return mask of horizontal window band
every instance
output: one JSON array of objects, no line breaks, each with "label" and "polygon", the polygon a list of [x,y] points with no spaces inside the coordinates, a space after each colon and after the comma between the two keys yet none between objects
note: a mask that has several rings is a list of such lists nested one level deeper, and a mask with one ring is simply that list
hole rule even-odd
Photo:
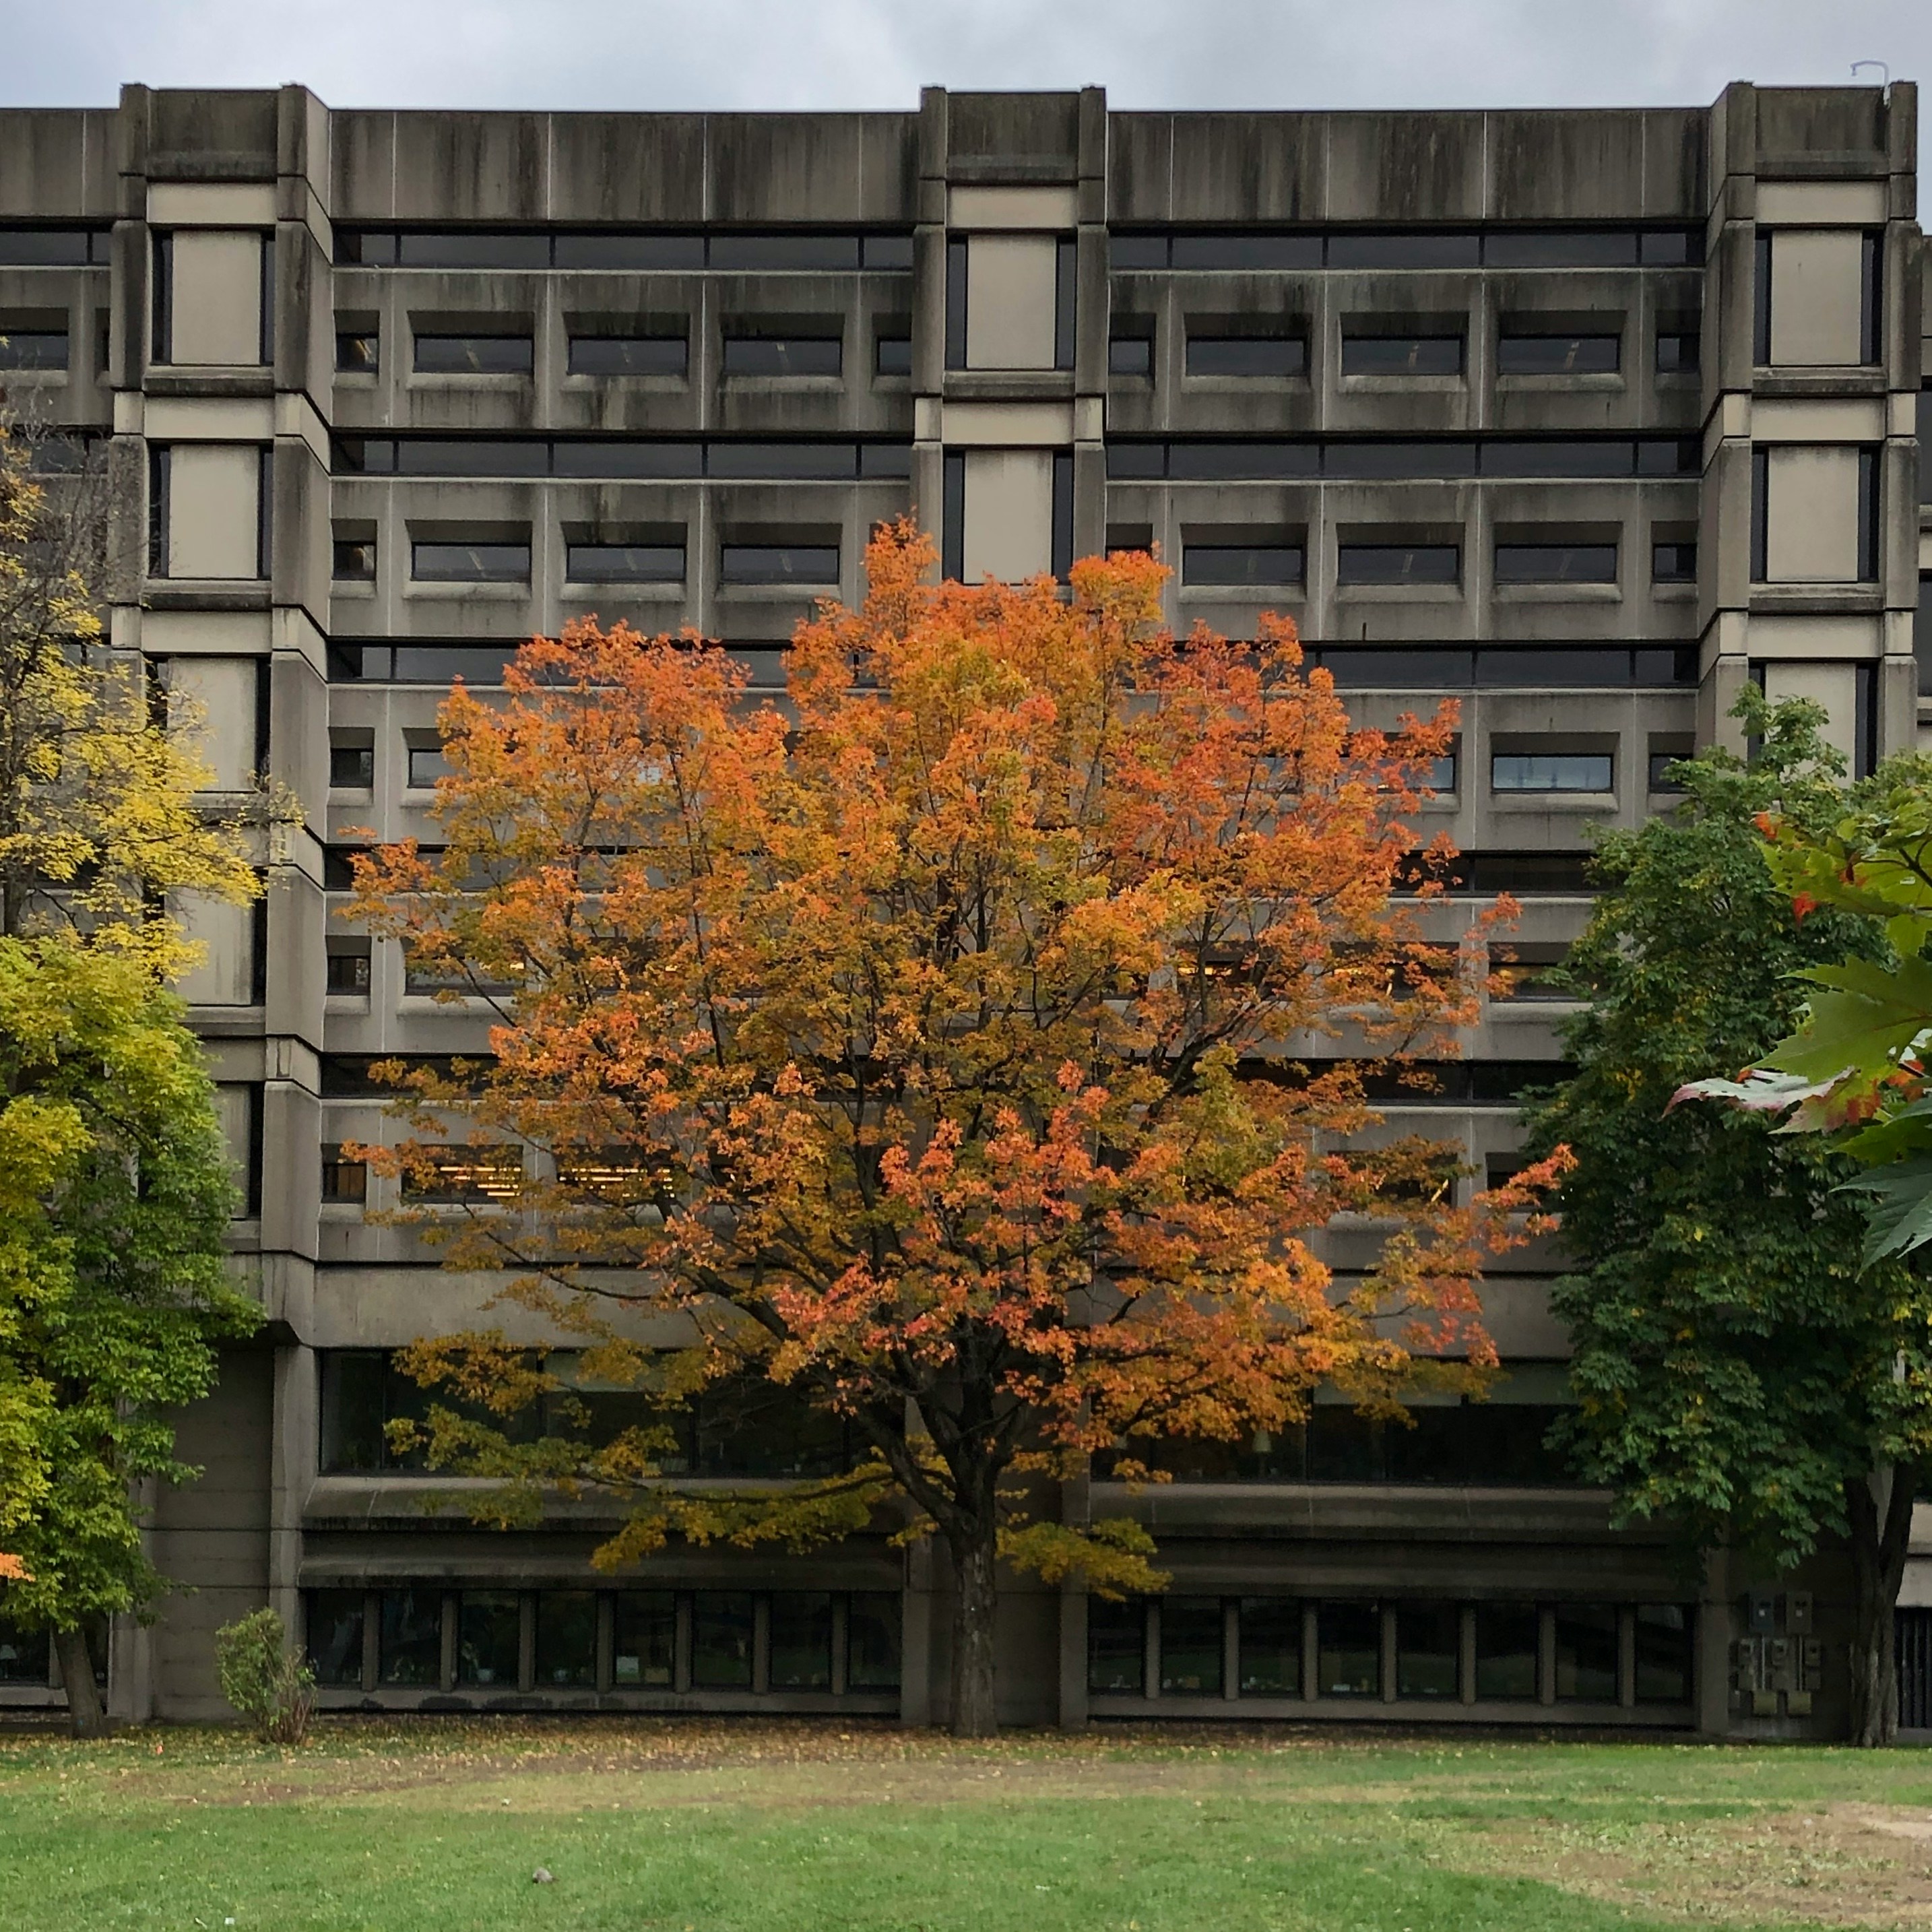
[{"label": "horizontal window band", "polygon": [[1110,267],[1115,272],[1250,272],[1406,268],[1686,267],[1701,263],[1704,237],[1700,226],[1672,226],[1666,227],[1421,229],[1262,230],[1233,229],[1163,231],[1118,230],[1110,234]]},{"label": "horizontal window band", "polygon": [[362,228],[338,226],[334,231],[337,266],[433,269],[578,270],[643,272],[909,272],[912,266],[912,236],[908,231],[770,231],[669,229],[522,230]]},{"label": "horizontal window band", "polygon": [[1702,446],[1695,437],[1563,436],[1419,439],[1342,438],[1266,440],[1259,439],[1112,440],[1106,446],[1107,476],[1113,482],[1342,481],[1454,481],[1483,478],[1586,480],[1697,476],[1702,470]]},{"label": "horizontal window band", "polygon": [[498,437],[410,436],[397,437],[337,436],[333,443],[332,470],[336,475],[511,478],[549,477],[592,480],[905,480],[911,475],[911,446],[895,441]]}]

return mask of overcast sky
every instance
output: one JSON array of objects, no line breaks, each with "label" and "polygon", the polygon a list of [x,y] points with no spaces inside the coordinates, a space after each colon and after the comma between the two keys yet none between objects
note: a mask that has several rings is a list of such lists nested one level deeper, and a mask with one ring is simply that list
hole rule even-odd
[{"label": "overcast sky", "polygon": [[964,88],[1108,87],[1113,106],[1312,107],[1706,103],[1734,77],[1772,83],[1846,84],[1854,60],[1883,60],[1898,78],[1932,79],[1932,0],[18,0],[0,1],[0,104],[110,104],[124,80],[165,86],[256,86],[299,80],[332,104],[625,109],[911,108],[922,82]]}]

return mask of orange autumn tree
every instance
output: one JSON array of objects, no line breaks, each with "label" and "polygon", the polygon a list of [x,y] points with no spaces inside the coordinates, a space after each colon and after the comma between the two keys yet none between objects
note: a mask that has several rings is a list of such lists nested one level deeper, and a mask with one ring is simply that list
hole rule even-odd
[{"label": "orange autumn tree", "polygon": [[[455,1265],[509,1272],[502,1294],[584,1344],[581,1382],[649,1389],[668,1403],[716,1376],[762,1375],[843,1418],[863,1448],[857,1468],[826,1481],[702,1493],[653,1476],[664,1437],[640,1427],[596,1448],[567,1427],[532,1442],[514,1419],[540,1397],[573,1412],[551,1367],[493,1330],[418,1344],[406,1366],[440,1396],[424,1429],[430,1465],[499,1478],[488,1513],[530,1521],[555,1484],[620,1494],[627,1520],[598,1561],[631,1562],[673,1536],[809,1542],[885,1520],[943,1542],[952,1569],[952,1720],[962,1735],[993,1729],[995,1562],[1118,1590],[1160,1586],[1151,1542],[1130,1522],[1066,1525],[1028,1505],[1102,1450],[1135,1478],[1161,1437],[1222,1438],[1292,1424],[1323,1382],[1388,1414],[1423,1379],[1480,1376],[1495,1357],[1477,1322],[1479,1261],[1521,1234],[1527,1184],[1455,1205],[1453,1155],[1413,1140],[1345,1152],[1376,1122],[1363,1096],[1370,1064],[1439,1057],[1474,1014],[1475,950],[1425,943],[1395,893],[1417,842],[1402,820],[1450,740],[1453,710],[1390,735],[1352,728],[1324,673],[1304,674],[1292,626],[1270,620],[1252,645],[1162,628],[1160,565],[1143,554],[1076,564],[1068,598],[1054,585],[932,585],[930,544],[908,524],[874,540],[862,609],[826,608],[795,638],[787,705],[755,704],[722,650],[583,622],[521,650],[499,703],[454,690],[440,716],[451,772],[438,786],[439,849],[392,845],[358,861],[355,914],[452,988],[496,1004],[490,1062],[407,1076],[414,1138],[368,1158],[405,1175],[470,1157],[439,1136],[536,1150],[526,1173],[494,1160],[491,1204],[434,1225]],[[1318,1232],[1339,1214],[1382,1230],[1378,1264],[1345,1283],[1317,1256]]]}]

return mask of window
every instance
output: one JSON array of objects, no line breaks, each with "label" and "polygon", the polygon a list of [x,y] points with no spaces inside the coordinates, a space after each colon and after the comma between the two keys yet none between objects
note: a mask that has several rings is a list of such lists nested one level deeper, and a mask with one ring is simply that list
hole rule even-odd
[{"label": "window", "polygon": [[1463,337],[1460,332],[1401,334],[1353,333],[1345,331],[1342,340],[1341,373],[1345,376],[1456,376],[1463,372]]},{"label": "window", "polygon": [[1643,1604],[1635,1609],[1635,1695],[1637,1703],[1687,1704],[1691,1701],[1694,1678],[1694,1606]]},{"label": "window", "polygon": [[538,1688],[589,1688],[596,1683],[598,1610],[596,1594],[590,1591],[553,1591],[543,1593],[537,1600],[535,1682]]},{"label": "window", "polygon": [[82,266],[106,264],[110,260],[109,230],[92,230],[0,225],[0,266]]},{"label": "window", "polygon": [[1403,544],[1343,542],[1338,546],[1337,581],[1342,586],[1406,584],[1455,585],[1460,581],[1460,546],[1454,544]]},{"label": "window", "polygon": [[838,376],[842,365],[842,340],[838,334],[728,334],[724,338],[722,367],[724,375],[769,377]]},{"label": "window", "polygon": [[699,1592],[693,1596],[692,1610],[692,1666],[693,1684],[701,1688],[749,1689],[752,1687],[754,1610],[752,1594],[743,1592]]},{"label": "window", "polygon": [[1655,340],[1654,368],[1659,375],[1688,375],[1697,374],[1700,366],[1700,332],[1690,329],[1660,329]]},{"label": "window", "polygon": [[1186,342],[1186,374],[1190,376],[1240,378],[1285,378],[1304,375],[1306,371],[1306,340],[1298,334],[1278,336],[1190,334]]},{"label": "window", "polygon": [[567,373],[572,375],[617,376],[685,376],[688,365],[688,338],[683,333],[632,335],[571,335],[568,344]]},{"label": "window", "polygon": [[533,341],[530,335],[520,334],[448,334],[418,332],[414,338],[414,368],[417,373],[443,374],[473,374],[530,375],[533,368]]},{"label": "window", "polygon": [[[1321,267],[1323,243],[1319,236],[1225,232],[1174,235],[1171,242],[1171,266],[1180,271],[1294,270]],[[1116,264],[1123,267],[1166,266],[1151,257],[1168,242],[1166,237],[1118,238],[1114,244]],[[1129,259],[1119,259],[1124,245]],[[1137,250],[1143,259],[1133,259]]]},{"label": "window", "polygon": [[1496,752],[1491,758],[1491,784],[1496,792],[1608,794],[1612,788],[1613,758],[1610,752],[1566,753]]},{"label": "window", "polygon": [[1558,1701],[1615,1703],[1618,1698],[1618,1612],[1613,1605],[1559,1605],[1556,1610],[1556,1694]]},{"label": "window", "polygon": [[945,366],[948,370],[962,370],[968,366],[968,304],[970,248],[964,237],[949,237],[946,254]]},{"label": "window", "polygon": [[521,1608],[519,1595],[513,1591],[465,1591],[459,1600],[457,1674],[458,1684],[515,1689],[520,1677]]},{"label": "window", "polygon": [[66,370],[69,359],[68,336],[65,329],[12,328],[0,323],[0,370],[20,371]]},{"label": "window", "polygon": [[1253,1597],[1241,1600],[1239,1607],[1239,1691],[1243,1696],[1296,1697],[1300,1694],[1302,1611],[1298,1600]]},{"label": "window", "polygon": [[676,1600],[670,1592],[626,1592],[617,1593],[614,1600],[612,1680],[615,1686],[671,1688],[675,1684]]},{"label": "window", "polygon": [[1478,265],[1480,237],[1468,232],[1424,232],[1406,233],[1369,232],[1331,235],[1328,240],[1326,262],[1330,268],[1426,268],[1472,267]]},{"label": "window", "polygon": [[682,582],[686,570],[686,550],[682,543],[633,544],[571,543],[567,548],[566,577],[573,582],[597,584]]},{"label": "window", "polygon": [[1222,1601],[1218,1598],[1168,1597],[1160,1603],[1160,1685],[1162,1695],[1220,1697],[1223,1684],[1224,1618]]},{"label": "window", "polygon": [[1754,363],[1757,367],[1769,366],[1772,358],[1772,235],[1768,230],[1759,230],[1755,235],[1754,250]]},{"label": "window", "polygon": [[416,581],[455,583],[528,582],[530,575],[531,550],[528,542],[465,542],[421,540],[412,544],[412,576]]},{"label": "window", "polygon": [[338,538],[332,542],[332,580],[339,583],[374,583],[376,578],[376,548],[374,538]]},{"label": "window", "polygon": [[418,1588],[384,1591],[380,1596],[378,1682],[383,1685],[436,1688],[442,1677],[441,1594],[435,1589]]},{"label": "window", "polygon": [[[321,1199],[325,1204],[361,1204],[367,1199],[368,1169],[363,1161],[345,1160],[341,1143],[324,1142],[321,1149]],[[367,995],[368,958],[364,956],[346,962],[361,967],[360,986],[353,989]],[[352,990],[335,984],[336,976],[332,969],[330,992]],[[329,962],[332,970],[337,961],[332,955]]]},{"label": "window", "polygon": [[1378,1697],[1381,1693],[1381,1612],[1376,1604],[1331,1602],[1322,1603],[1317,1608],[1318,1694],[1323,1697]]},{"label": "window", "polygon": [[1456,1604],[1444,1603],[1404,1603],[1396,1607],[1396,1688],[1399,1698],[1454,1699],[1459,1694],[1460,1670],[1460,1612]]},{"label": "window", "polygon": [[1475,1606],[1475,1695],[1479,1701],[1534,1701],[1538,1696],[1540,1616],[1534,1604],[1484,1604]]},{"label": "window", "polygon": [[407,784],[412,788],[432,788],[441,778],[450,776],[452,769],[442,746],[412,746],[408,748]]},{"label": "window", "polygon": [[29,1631],[5,1619],[0,1619],[0,1687],[44,1687],[50,1678],[51,1646],[50,1634],[44,1630]]},{"label": "window", "polygon": [[1618,551],[1616,543],[1498,542],[1495,551],[1495,575],[1498,584],[1616,584]]},{"label": "window", "polygon": [[1648,788],[1652,794],[1680,793],[1684,789],[1682,779],[1672,775],[1675,766],[1692,755],[1690,751],[1660,750],[1652,748],[1648,754]]},{"label": "window", "polygon": [[847,1634],[847,1687],[853,1692],[897,1692],[901,1682],[901,1599],[896,1593],[855,1593],[848,1599]]},{"label": "window", "polygon": [[715,1384],[693,1400],[687,1436],[687,1457],[692,1472],[702,1476],[820,1477],[835,1474],[851,1466],[844,1424],[841,1418],[812,1405],[800,1389],[773,1384],[762,1377],[749,1376]]},{"label": "window", "polygon": [[1150,332],[1117,333],[1110,336],[1108,344],[1108,372],[1110,375],[1135,378],[1150,378],[1153,373],[1154,339]]},{"label": "window", "polygon": [[1652,575],[1653,582],[1659,584],[1695,583],[1697,572],[1697,545],[1694,540],[1654,541],[1652,548]]},{"label": "window", "polygon": [[375,374],[380,368],[380,335],[374,328],[338,329],[335,337],[335,364],[338,373]]},{"label": "window", "polygon": [[1768,574],[1768,533],[1770,450],[1762,445],[1752,448],[1752,478],[1751,517],[1750,539],[1750,575],[1754,584],[1766,581]]},{"label": "window", "polygon": [[950,451],[944,453],[942,472],[941,574],[946,580],[957,581],[963,578],[965,482],[965,456],[962,452]]},{"label": "window", "polygon": [[874,374],[884,377],[910,376],[913,372],[913,348],[910,325],[902,321],[881,326],[874,338]]},{"label": "window", "polygon": [[404,1175],[401,1192],[405,1201],[439,1204],[480,1204],[513,1199],[520,1190],[524,1179],[521,1150],[514,1143],[484,1143],[459,1148],[438,1149],[430,1156],[427,1167]]},{"label": "window", "polygon": [[839,576],[838,545],[802,543],[765,544],[725,542],[721,549],[720,580],[723,584],[746,585],[784,584],[836,585]]},{"label": "window", "polygon": [[1300,543],[1232,544],[1190,542],[1184,544],[1182,582],[1186,586],[1246,587],[1299,586],[1304,576],[1304,552]]},{"label": "window", "polygon": [[330,746],[329,782],[332,787],[352,789],[369,789],[373,784],[374,766],[374,743],[333,742]]},{"label": "window", "polygon": [[1864,365],[1877,364],[1883,361],[1882,340],[1882,236],[1868,232],[1862,236],[1859,361]]},{"label": "window", "polygon": [[1077,243],[1071,238],[1059,239],[1055,255],[1054,368],[1070,372],[1074,368],[1076,348]]},{"label": "window", "polygon": [[338,942],[332,940],[326,958],[326,992],[331,994],[367,997],[370,988],[370,956],[367,942],[362,942],[356,950],[337,950]]},{"label": "window", "polygon": [[1616,333],[1511,332],[1506,327],[1498,342],[1497,365],[1499,375],[1553,376],[1617,373],[1620,365],[1620,337]]},{"label": "window", "polygon": [[316,1590],[308,1594],[306,1608],[307,1655],[319,1686],[358,1688],[362,1681],[366,1606],[365,1593],[358,1588]]},{"label": "window", "polygon": [[1571,999],[1576,995],[1550,984],[1549,974],[1568,957],[1568,944],[1510,940],[1493,946],[1491,955],[1492,976],[1502,982],[1500,990],[1492,992],[1492,998],[1516,1000]]},{"label": "window", "polygon": [[1145,1688],[1145,1606],[1142,1601],[1132,1599],[1114,1601],[1090,1596],[1088,1600],[1088,1689],[1092,1694],[1142,1696]]},{"label": "window", "polygon": [[778,1592],[770,1599],[768,1634],[768,1684],[772,1690],[830,1690],[832,1683],[832,1599],[824,1592]]}]

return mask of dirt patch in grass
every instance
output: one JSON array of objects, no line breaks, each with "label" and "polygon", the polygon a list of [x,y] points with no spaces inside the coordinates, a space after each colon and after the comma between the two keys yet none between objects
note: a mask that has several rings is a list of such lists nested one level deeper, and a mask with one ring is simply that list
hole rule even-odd
[{"label": "dirt patch in grass", "polygon": [[1531,1818],[1459,1825],[1428,1856],[1468,1871],[1539,1878],[1585,1895],[1694,1924],[1797,1924],[1889,1929],[1932,1928],[1932,1813],[1864,1804],[1834,1804],[1796,1811],[1762,1813],[1744,1820],[1664,1817],[1653,1820],[1580,1823]]}]

